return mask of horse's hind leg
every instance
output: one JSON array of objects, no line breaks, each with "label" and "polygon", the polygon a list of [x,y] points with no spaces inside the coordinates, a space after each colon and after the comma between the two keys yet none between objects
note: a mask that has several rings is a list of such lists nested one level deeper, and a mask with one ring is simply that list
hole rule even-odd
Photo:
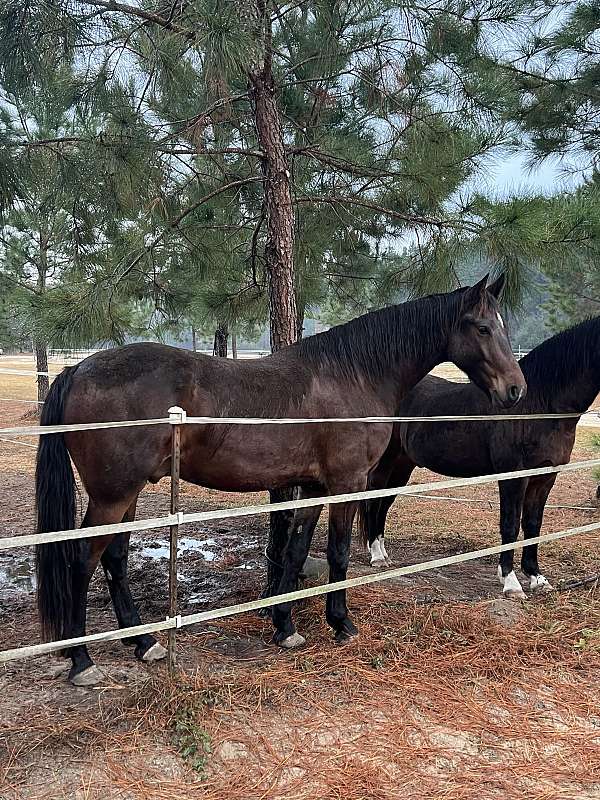
[{"label": "horse's hind leg", "polygon": [[[287,546],[283,555],[282,576],[276,593],[281,594],[291,591],[296,588],[299,575],[308,555],[315,528],[323,506],[316,506],[303,509],[299,509],[295,514]],[[272,617],[275,628],[274,641],[283,647],[290,649],[304,644],[305,640],[296,630],[291,613],[293,602],[286,602],[273,607]],[[310,497],[308,493],[301,491],[301,497]]]},{"label": "horse's hind leg", "polygon": [[[398,497],[394,495],[365,502],[370,512],[366,520],[366,530],[371,566],[381,568],[389,566],[391,562],[385,547],[385,528],[388,512]],[[416,465],[407,458],[396,456],[395,460],[391,466],[389,464],[385,467],[380,464],[371,477],[368,488],[374,489],[406,486]]]},{"label": "horse's hind leg", "polygon": [[[114,534],[106,536],[96,537],[84,540],[85,546],[81,548],[79,557],[71,565],[72,582],[71,587],[72,605],[71,625],[67,639],[86,635],[86,622],[87,600],[89,584],[103,552],[109,546]],[[75,686],[96,686],[104,677],[102,672],[94,664],[89,654],[87,647],[84,643],[68,649],[66,655],[71,658],[72,666],[68,678]],[[82,523],[82,528],[93,526],[120,522],[129,503],[122,505],[100,506],[90,501]]]},{"label": "horse's hind leg", "polygon": [[[118,533],[113,539],[102,555],[101,560],[119,627],[123,628],[136,626],[141,624],[141,620],[130,590],[127,571],[130,533]],[[152,636],[148,634],[143,634],[124,639],[124,643],[136,644],[135,653],[136,657],[147,662],[153,662],[166,657],[166,649]],[[124,516],[123,522],[134,521],[137,497]]]},{"label": "horse's hind leg", "polygon": [[[519,531],[522,509],[528,479],[514,479],[499,482],[500,498],[500,528],[502,544],[514,543],[517,539]],[[498,573],[499,580],[503,583],[503,593],[506,598],[527,599],[514,571],[514,550],[508,550],[500,554]]]},{"label": "horse's hind leg", "polygon": [[[522,526],[525,540],[539,535],[542,525],[545,506],[550,492],[556,480],[556,474],[553,474],[530,479],[525,499],[522,518]],[[552,588],[548,580],[540,572],[538,561],[538,545],[534,544],[524,548],[522,554],[521,566],[523,573],[529,577],[531,590],[548,590]]]}]

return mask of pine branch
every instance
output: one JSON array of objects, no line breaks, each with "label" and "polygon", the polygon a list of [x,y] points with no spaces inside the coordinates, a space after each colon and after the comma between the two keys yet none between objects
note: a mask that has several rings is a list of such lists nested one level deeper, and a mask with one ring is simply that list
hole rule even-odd
[{"label": "pine branch", "polygon": [[352,205],[368,209],[395,219],[398,219],[411,224],[422,225],[438,228],[447,227],[458,227],[458,223],[447,220],[438,219],[419,215],[406,214],[392,210],[392,209],[354,197],[337,195],[333,196],[302,195],[295,198],[297,203],[305,203],[328,204],[333,206],[340,205]]},{"label": "pine branch", "polygon": [[170,20],[157,14],[145,10],[139,7],[129,5],[111,0],[83,0],[85,4],[104,9],[107,11],[112,11],[139,18],[157,25],[180,35],[188,40],[192,40],[196,37],[193,32],[181,27]]},{"label": "pine branch", "polygon": [[165,227],[143,250],[127,267],[116,280],[117,283],[121,282],[127,275],[131,273],[147,254],[151,252],[157,244],[161,242],[169,232],[177,228],[182,221],[201,206],[215,197],[225,192],[253,182],[263,181],[263,177],[251,177],[231,182],[212,191],[184,210],[168,223]]}]

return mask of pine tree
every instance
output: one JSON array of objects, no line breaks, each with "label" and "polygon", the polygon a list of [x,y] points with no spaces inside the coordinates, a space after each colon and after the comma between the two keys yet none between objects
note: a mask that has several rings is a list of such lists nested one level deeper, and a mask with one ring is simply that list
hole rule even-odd
[{"label": "pine tree", "polygon": [[90,166],[79,152],[68,157],[52,146],[52,140],[79,133],[82,127],[73,114],[74,96],[68,74],[59,70],[42,97],[32,95],[26,87],[19,93],[6,93],[0,119],[3,143],[7,149],[18,149],[19,180],[10,196],[6,198],[2,231],[0,235],[0,286],[2,290],[4,307],[22,331],[27,331],[33,346],[38,377],[38,399],[43,401],[48,391],[48,342],[44,322],[49,296],[68,276],[92,263],[97,253],[97,214],[92,209],[93,199],[89,192],[89,183],[93,178]]},{"label": "pine tree", "polygon": [[[103,286],[114,296],[152,296],[168,317],[170,293],[177,296],[175,264],[185,258],[204,262],[196,283],[201,286],[212,269],[217,277],[230,259],[232,246],[239,255],[240,279],[222,287],[222,306],[260,292],[270,309],[273,345],[297,336],[305,311],[325,303],[329,293],[359,289],[371,275],[380,282],[382,301],[397,291],[444,289],[456,284],[455,266],[462,247],[475,241],[492,249],[497,264],[516,272],[514,253],[519,241],[486,238],[487,220],[459,193],[477,174],[484,159],[512,140],[515,131],[507,122],[507,107],[517,104],[515,87],[498,68],[487,43],[511,26],[520,27],[532,6],[522,1],[509,9],[505,3],[412,4],[399,15],[394,3],[361,0],[284,3],[209,0],[167,8],[158,0],[139,7],[103,0],[45,3],[8,0],[0,14],[0,81],[8,88],[27,84],[39,92],[64,63],[73,64],[73,82],[82,116],[98,109],[108,120],[87,137],[63,137],[53,145],[63,153],[94,145],[96,164],[113,159],[117,169],[162,176],[155,193],[140,192],[133,230],[120,231],[120,247],[112,250],[112,272],[92,276],[94,302]],[[409,258],[397,261],[395,239],[414,242]],[[215,236],[218,226],[231,225],[231,239]],[[472,64],[478,59],[486,64],[474,78]],[[288,320],[274,319],[281,311]]]}]

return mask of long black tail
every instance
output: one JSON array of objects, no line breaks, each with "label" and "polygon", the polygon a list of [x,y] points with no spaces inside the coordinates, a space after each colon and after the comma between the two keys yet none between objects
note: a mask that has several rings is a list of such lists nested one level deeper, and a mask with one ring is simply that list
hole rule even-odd
[{"label": "long black tail", "polygon": [[[36,475],[36,509],[38,533],[73,529],[76,521],[76,484],[63,434],[49,434],[40,437],[37,454]],[[68,638],[72,613],[72,589],[71,566],[76,559],[82,544],[77,539],[38,545],[36,549],[37,596],[38,609],[43,637],[57,639]],[[65,402],[70,391],[75,367],[66,367],[53,382],[41,412],[41,425],[62,424]]]}]

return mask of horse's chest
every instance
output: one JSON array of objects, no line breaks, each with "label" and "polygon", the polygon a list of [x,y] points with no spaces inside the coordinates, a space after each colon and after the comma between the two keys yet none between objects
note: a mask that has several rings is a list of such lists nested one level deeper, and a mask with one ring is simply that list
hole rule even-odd
[{"label": "horse's chest", "polygon": [[540,431],[540,435],[529,435],[524,437],[520,444],[525,464],[530,466],[545,462],[556,464],[565,463],[569,461],[575,437],[569,433],[557,429],[549,431]]}]

